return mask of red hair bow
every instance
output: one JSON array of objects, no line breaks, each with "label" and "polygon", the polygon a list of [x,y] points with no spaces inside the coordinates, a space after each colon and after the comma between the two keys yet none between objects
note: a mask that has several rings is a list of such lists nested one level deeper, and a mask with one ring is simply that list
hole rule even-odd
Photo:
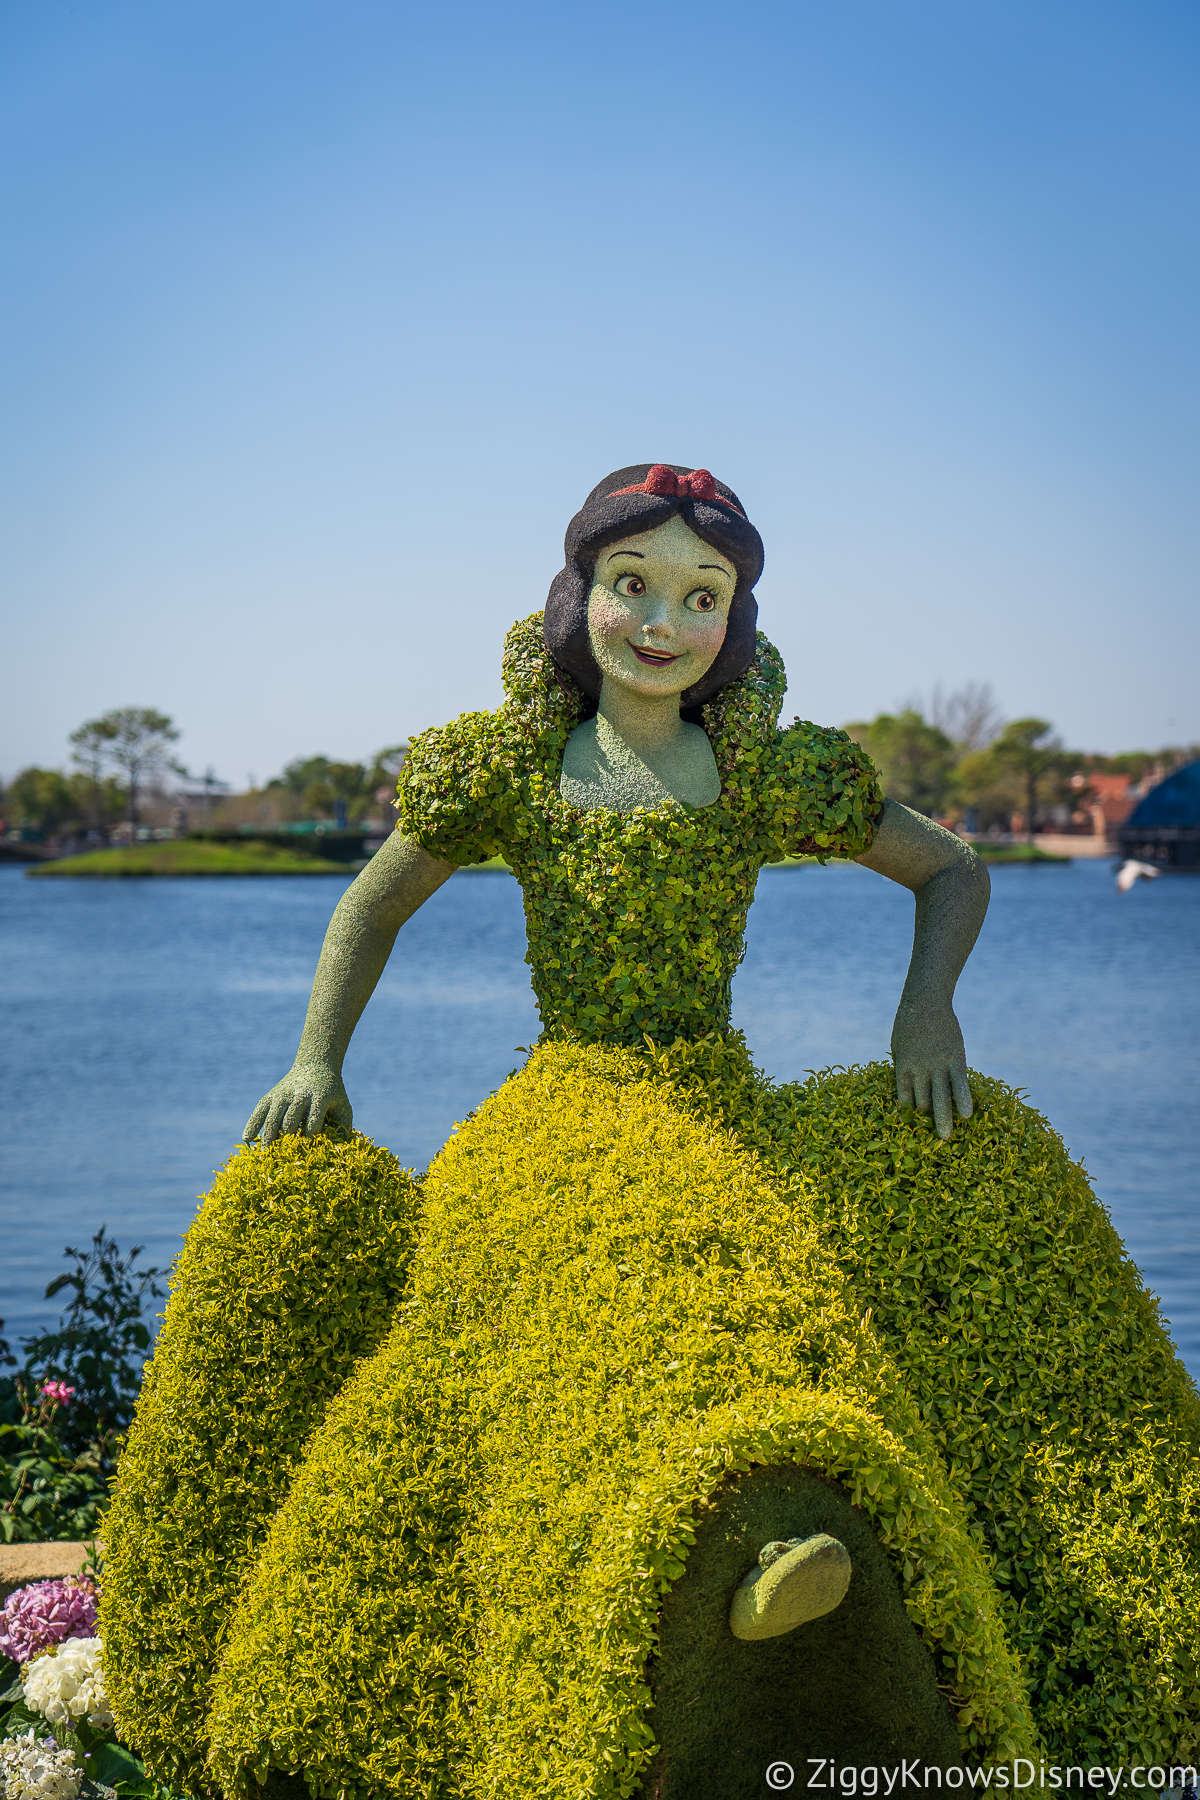
[{"label": "red hair bow", "polygon": [[651,466],[643,483],[617,490],[613,494],[643,493],[660,496],[699,500],[725,505],[740,513],[741,509],[731,500],[719,492],[714,478],[708,470],[697,469],[688,474],[678,475],[669,466],[660,464]]}]

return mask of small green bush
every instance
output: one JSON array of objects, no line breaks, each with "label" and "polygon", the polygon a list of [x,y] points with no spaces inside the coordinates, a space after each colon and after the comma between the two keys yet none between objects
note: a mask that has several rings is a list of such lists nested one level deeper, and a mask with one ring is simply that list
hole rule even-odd
[{"label": "small green bush", "polygon": [[22,1339],[26,1363],[15,1383],[32,1397],[48,1379],[64,1383],[74,1391],[70,1402],[54,1414],[55,1433],[76,1456],[90,1453],[106,1477],[115,1472],[117,1443],[130,1424],[151,1334],[144,1315],[165,1292],[157,1279],[162,1270],[136,1267],[143,1246],[135,1246],[125,1256],[102,1224],[88,1249],[65,1248],[63,1254],[75,1265],[51,1281],[44,1292],[48,1301],[65,1290],[71,1295],[56,1329]]},{"label": "small green bush", "polygon": [[66,1446],[47,1415],[49,1409],[31,1401],[20,1421],[0,1423],[0,1542],[82,1541],[95,1535],[101,1524],[107,1502],[107,1482],[96,1453],[86,1449],[78,1453]]},{"label": "small green bush", "polygon": [[99,1628],[105,1642],[106,1670],[121,1739],[135,1747],[154,1776],[187,1790],[203,1779],[209,1683],[236,1592],[285,1493],[304,1445],[358,1358],[373,1352],[390,1323],[404,1286],[420,1189],[390,1154],[360,1136],[324,1135],[312,1141],[289,1135],[267,1148],[240,1149],[222,1171],[190,1231],[174,1277],[165,1323],[149,1364],[105,1527],[106,1564]]},{"label": "small green bush", "polygon": [[[140,1246],[123,1256],[102,1225],[88,1250],[64,1249],[75,1266],[49,1283],[44,1296],[49,1300],[67,1288],[73,1295],[56,1329],[23,1338],[24,1364],[13,1377],[0,1375],[0,1542],[76,1541],[94,1536],[101,1523],[123,1433],[129,1425],[150,1335],[143,1317],[146,1303],[163,1292],[155,1280],[159,1270],[136,1268]],[[73,1391],[66,1405],[43,1391],[46,1381],[63,1383]],[[0,1338],[0,1368],[16,1362]]]},{"label": "small green bush", "polygon": [[799,1463],[837,1480],[869,1517],[904,1584],[906,1603],[957,1700],[963,1742],[975,1756],[1026,1754],[1036,1741],[1019,1669],[1008,1648],[985,1555],[943,1470],[931,1436],[845,1278],[827,1254],[811,1201],[694,1107],[645,1057],[625,1050],[548,1044],[458,1131],[430,1168],[410,1293],[382,1350],[358,1368],[312,1442],[236,1608],[213,1691],[211,1770],[225,1793],[246,1795],[271,1769],[301,1771],[316,1794],[576,1800],[633,1794],[654,1751],[646,1673],[663,1596],[684,1569],[700,1512],[729,1476],[757,1464]]}]

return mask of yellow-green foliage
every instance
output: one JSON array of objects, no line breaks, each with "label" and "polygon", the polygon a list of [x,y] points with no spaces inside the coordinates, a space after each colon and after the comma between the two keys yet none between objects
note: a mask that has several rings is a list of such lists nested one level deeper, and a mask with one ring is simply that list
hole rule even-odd
[{"label": "yellow-green foliage", "polygon": [[209,1683],[236,1590],[288,1485],[303,1445],[358,1358],[376,1349],[394,1314],[410,1257],[418,1189],[390,1154],[364,1139],[326,1135],[311,1141],[289,1135],[268,1148],[241,1149],[222,1171],[189,1234],[176,1273],[162,1333],[147,1372],[105,1530],[106,1568],[100,1622],[108,1681],[121,1734],[142,1753],[154,1775],[186,1788],[203,1780]]},{"label": "yellow-green foliage", "polygon": [[505,706],[495,713],[471,713],[414,739],[399,780],[400,828],[432,854],[463,865],[503,855],[523,888],[533,982],[546,1035],[629,1043],[701,1035],[728,1021],[731,978],[741,958],[746,917],[761,866],[789,855],[856,856],[868,847],[883,797],[867,755],[843,733],[796,720],[786,731],[776,727],[786,681],[781,658],[760,632],[754,665],[704,707],[703,717],[722,783],[718,800],[702,809],[673,802],[627,814],[570,807],[559,791],[564,746],[585,705],[582,694],[550,662],[537,613],[509,631],[504,656]]},{"label": "yellow-green foliage", "polygon": [[840,1481],[871,1518],[903,1582],[908,1607],[959,1700],[962,1737],[971,1758],[1029,1753],[1036,1743],[1019,1667],[1007,1645],[988,1564],[894,1362],[864,1318],[861,1298],[827,1254],[814,1192],[741,1148],[719,1120],[697,1116],[695,1079],[672,1088],[667,1067],[629,1050],[548,1044],[458,1132],[431,1166],[410,1289],[384,1347],[358,1368],[316,1435],[240,1600],[213,1691],[211,1769],[227,1793],[252,1793],[247,1772],[300,1768],[318,1794],[590,1800],[632,1794],[652,1750],[645,1672],[662,1595],[682,1571],[701,1509],[727,1476],[758,1462],[798,1461]]},{"label": "yellow-green foliage", "polygon": [[[117,1578],[106,1601],[121,1716],[161,1771],[200,1782],[196,1758],[210,1735],[209,1778],[239,1796],[270,1769],[302,1770],[316,1793],[361,1800],[371,1791],[435,1800],[608,1800],[633,1793],[651,1753],[646,1675],[661,1597],[682,1572],[699,1519],[723,1480],[757,1462],[795,1461],[840,1481],[873,1522],[957,1714],[968,1762],[1028,1754],[1086,1763],[1197,1758],[1197,1399],[1104,1213],[1051,1130],[1001,1084],[974,1077],[977,1115],[944,1144],[918,1116],[896,1114],[885,1065],[774,1089],[731,1038],[663,1050],[547,1045],[457,1133],[431,1167],[410,1281],[382,1348],[358,1365],[319,1422],[350,1354],[313,1384],[324,1299],[268,1349],[260,1333],[212,1351],[204,1318],[241,1319],[254,1260],[241,1234],[264,1203],[295,1267],[336,1260],[375,1213],[336,1197],[362,1146],[290,1140],[231,1165],[240,1194],[186,1267],[139,1419],[113,1521]],[[271,1429],[274,1395],[313,1388],[311,1415]],[[311,1169],[328,1181],[325,1207],[309,1204]],[[294,1178],[271,1199],[267,1177],[288,1166]],[[316,1427],[292,1480],[303,1431]]]},{"label": "yellow-green foliage", "polygon": [[918,1114],[896,1115],[890,1067],[881,1064],[796,1087],[773,1087],[756,1076],[732,1041],[673,1050],[659,1060],[664,1074],[686,1083],[700,1105],[725,1119],[815,1198],[823,1238],[895,1360],[994,1561],[1009,1637],[1025,1668],[1040,1731],[1051,1755],[1148,1761],[1200,1756],[1200,1466],[1200,1402],[1105,1211],[1049,1124],[1001,1083],[972,1076],[977,1116],[943,1143]]}]

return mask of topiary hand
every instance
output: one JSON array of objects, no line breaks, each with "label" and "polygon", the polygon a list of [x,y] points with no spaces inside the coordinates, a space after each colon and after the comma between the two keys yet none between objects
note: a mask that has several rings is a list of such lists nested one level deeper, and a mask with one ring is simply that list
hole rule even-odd
[{"label": "topiary hand", "polygon": [[947,1140],[952,1134],[955,1106],[961,1118],[971,1117],[973,1105],[968,1083],[965,1049],[961,1030],[951,1005],[901,1003],[894,1023],[891,1041],[898,1104],[932,1113],[938,1136]]},{"label": "topiary hand", "polygon": [[282,1135],[298,1132],[313,1137],[330,1121],[348,1130],[352,1127],[353,1113],[340,1073],[328,1063],[297,1061],[288,1074],[261,1099],[249,1118],[243,1134],[244,1141],[250,1142],[257,1138],[266,1146]]},{"label": "topiary hand", "polygon": [[973,1110],[962,1034],[951,1004],[955,985],[986,914],[990,884],[986,868],[970,847],[949,831],[892,800],[885,800],[880,822],[869,850],[855,860],[912,890],[916,901],[912,956],[891,1039],[898,1103],[932,1113],[939,1137],[951,1137],[955,1106],[965,1120]]}]

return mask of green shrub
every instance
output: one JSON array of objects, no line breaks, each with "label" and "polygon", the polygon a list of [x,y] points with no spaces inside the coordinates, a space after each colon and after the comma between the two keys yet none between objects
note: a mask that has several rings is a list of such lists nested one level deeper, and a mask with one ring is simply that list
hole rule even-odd
[{"label": "green shrub", "polygon": [[96,1453],[88,1448],[78,1453],[66,1446],[47,1415],[48,1408],[29,1402],[20,1421],[0,1423],[0,1542],[82,1541],[97,1534],[107,1502],[107,1482]]},{"label": "green shrub", "polygon": [[[96,1535],[103,1515],[122,1433],[129,1424],[150,1334],[143,1317],[146,1300],[161,1295],[156,1269],[136,1269],[139,1247],[124,1258],[102,1225],[88,1250],[65,1249],[75,1267],[52,1281],[45,1290],[47,1300],[69,1287],[73,1295],[55,1330],[23,1338],[24,1365],[15,1376],[0,1376],[0,1542],[75,1541]],[[66,1405],[42,1392],[47,1381],[63,1383],[73,1391]],[[0,1338],[0,1367],[16,1362]]]},{"label": "green shrub", "polygon": [[382,1350],[357,1370],[315,1436],[238,1604],[213,1690],[211,1769],[224,1792],[248,1795],[270,1769],[300,1770],[317,1794],[565,1800],[632,1794],[654,1750],[646,1673],[663,1596],[683,1571],[702,1510],[730,1476],[758,1464],[799,1463],[837,1480],[870,1518],[904,1586],[906,1603],[958,1704],[962,1739],[974,1756],[1028,1753],[1035,1740],[1019,1669],[1006,1644],[987,1561],[894,1364],[863,1317],[860,1299],[827,1255],[812,1200],[696,1111],[647,1058],[626,1050],[548,1044],[462,1127],[430,1167],[410,1293]]},{"label": "green shrub", "polygon": [[374,1351],[397,1307],[410,1254],[419,1188],[391,1155],[360,1136],[325,1135],[312,1141],[288,1135],[268,1148],[240,1149],[221,1173],[189,1234],[174,1276],[165,1323],[148,1367],[105,1528],[106,1566],[99,1625],[120,1736],[138,1751],[154,1776],[186,1789],[203,1776],[209,1679],[235,1593],[288,1486],[301,1450],[357,1358]]},{"label": "green shrub", "polygon": [[90,1455],[107,1478],[116,1466],[115,1444],[130,1424],[151,1334],[144,1316],[148,1305],[165,1293],[157,1280],[160,1269],[135,1267],[143,1247],[135,1246],[125,1257],[102,1224],[87,1251],[68,1247],[62,1252],[75,1266],[50,1282],[44,1292],[47,1300],[67,1289],[72,1295],[56,1329],[22,1339],[26,1365],[15,1381],[33,1395],[48,1379],[64,1383],[74,1391],[70,1402],[55,1415],[54,1428],[61,1441],[77,1455]]}]

